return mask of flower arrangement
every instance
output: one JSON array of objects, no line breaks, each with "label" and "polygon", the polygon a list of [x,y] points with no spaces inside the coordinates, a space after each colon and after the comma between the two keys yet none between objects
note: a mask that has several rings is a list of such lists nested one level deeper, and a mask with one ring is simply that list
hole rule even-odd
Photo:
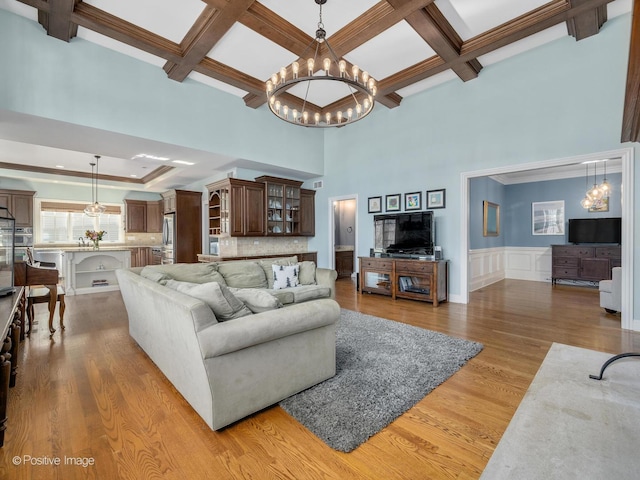
[{"label": "flower arrangement", "polygon": [[85,233],[85,237],[89,239],[93,243],[93,247],[96,251],[99,247],[99,241],[103,239],[103,236],[108,232],[100,230],[102,231],[87,230]]}]

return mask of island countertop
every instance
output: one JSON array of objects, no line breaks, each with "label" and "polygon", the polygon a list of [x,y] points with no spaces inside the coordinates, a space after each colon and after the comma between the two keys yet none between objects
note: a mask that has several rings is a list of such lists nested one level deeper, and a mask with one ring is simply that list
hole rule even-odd
[{"label": "island countertop", "polygon": [[[94,251],[92,246],[81,247],[75,246],[40,247],[36,246],[37,247],[33,247],[34,252],[47,252],[54,251],[73,252],[77,252]],[[138,246],[132,245],[101,245],[97,251],[127,251],[136,248],[161,248],[157,246],[143,245]]]}]

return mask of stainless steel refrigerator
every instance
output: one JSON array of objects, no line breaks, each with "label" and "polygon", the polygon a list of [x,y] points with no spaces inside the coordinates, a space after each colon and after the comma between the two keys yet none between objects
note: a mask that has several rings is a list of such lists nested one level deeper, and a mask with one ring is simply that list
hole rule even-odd
[{"label": "stainless steel refrigerator", "polygon": [[162,257],[161,264],[171,264],[175,263],[175,250],[176,240],[175,217],[175,213],[164,214],[163,224],[162,241]]}]

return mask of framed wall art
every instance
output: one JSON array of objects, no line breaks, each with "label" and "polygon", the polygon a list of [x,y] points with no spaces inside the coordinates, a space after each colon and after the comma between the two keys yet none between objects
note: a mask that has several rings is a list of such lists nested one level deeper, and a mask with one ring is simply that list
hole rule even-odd
[{"label": "framed wall art", "polygon": [[565,231],[564,209],[564,200],[557,201],[537,202],[532,202],[532,235],[564,235]]},{"label": "framed wall art", "polygon": [[445,208],[445,199],[446,189],[440,189],[438,190],[432,190],[426,192],[427,204],[426,208],[429,209]]},{"label": "framed wall art", "polygon": [[499,236],[500,232],[500,205],[484,200],[483,203],[483,236],[487,237],[490,236]]},{"label": "framed wall art", "polygon": [[368,213],[377,213],[382,212],[382,198],[381,196],[378,196],[374,197],[369,197],[368,200]]},{"label": "framed wall art", "polygon": [[401,196],[400,194],[394,194],[390,195],[386,195],[385,197],[386,209],[387,212],[395,211],[399,211],[401,210],[401,206],[400,202]]},{"label": "framed wall art", "polygon": [[422,196],[421,192],[415,192],[411,193],[405,193],[404,196],[405,203],[404,208],[405,211],[418,210],[422,210]]}]

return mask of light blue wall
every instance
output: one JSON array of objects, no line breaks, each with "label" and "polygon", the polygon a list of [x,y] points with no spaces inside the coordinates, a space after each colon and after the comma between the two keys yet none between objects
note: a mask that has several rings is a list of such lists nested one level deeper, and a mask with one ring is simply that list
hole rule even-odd
[{"label": "light blue wall", "polygon": [[[309,172],[323,180],[324,187],[316,192],[316,235],[308,246],[317,251],[320,266],[330,265],[329,232],[330,198],[354,194],[359,198],[357,254],[367,255],[373,241],[373,223],[367,211],[366,197],[446,188],[447,208],[435,211],[438,239],[451,263],[450,292],[453,297],[461,292],[461,230],[467,219],[461,218],[461,173],[619,149],[629,45],[630,14],[607,21],[599,34],[577,42],[569,36],[483,69],[477,79],[464,83],[456,79],[406,99],[397,109],[378,106],[366,120],[344,128],[321,131],[290,126],[273,117],[264,109],[253,110],[245,107],[240,99],[190,81],[179,83],[168,80],[161,69],[75,38],[70,45],[47,37],[40,25],[0,10],[0,117],[3,109],[36,115],[186,146],[238,158]],[[635,300],[640,299],[640,242],[635,248]],[[640,233],[640,195],[634,199],[635,239]],[[640,168],[635,169],[635,183],[640,186]]]},{"label": "light blue wall", "polygon": [[188,79],[181,83],[169,80],[162,69],[76,37],[69,43],[55,40],[47,36],[40,24],[0,9],[0,66],[0,112],[4,109],[193,148],[223,155],[236,159],[247,159],[318,174],[323,174],[323,133],[318,129],[302,129],[275,118],[264,105],[261,109],[246,108],[242,99]]},{"label": "light blue wall", "polygon": [[[545,247],[555,244],[567,243],[567,223],[570,218],[622,217],[621,194],[621,173],[607,174],[608,180],[612,187],[608,212],[590,212],[581,207],[579,203],[584,196],[586,189],[584,178],[575,178],[507,185],[503,185],[487,177],[471,178],[469,188],[470,196],[469,244],[471,249],[477,249],[503,246],[522,247]],[[561,235],[532,235],[532,202],[556,201],[565,200],[565,233]],[[482,200],[488,200],[500,205],[501,225],[499,237],[483,237]],[[598,176],[598,181],[602,181],[602,176]]]},{"label": "light blue wall", "polygon": [[621,148],[620,139],[628,51],[630,15],[607,22],[599,34],[579,42],[567,37],[483,69],[479,77],[466,83],[454,80],[411,97],[398,108],[388,109],[378,106],[366,121],[326,132],[324,188],[317,192],[317,234],[310,244],[319,251],[319,264],[329,264],[327,235],[322,235],[328,224],[328,198],[355,193],[359,195],[358,255],[367,255],[373,241],[373,227],[367,211],[367,197],[387,194],[447,188],[447,208],[436,211],[438,241],[451,263],[450,292],[454,296],[461,292],[462,279],[457,275],[465,259],[461,257],[461,204],[461,174],[478,170],[568,157]]}]

